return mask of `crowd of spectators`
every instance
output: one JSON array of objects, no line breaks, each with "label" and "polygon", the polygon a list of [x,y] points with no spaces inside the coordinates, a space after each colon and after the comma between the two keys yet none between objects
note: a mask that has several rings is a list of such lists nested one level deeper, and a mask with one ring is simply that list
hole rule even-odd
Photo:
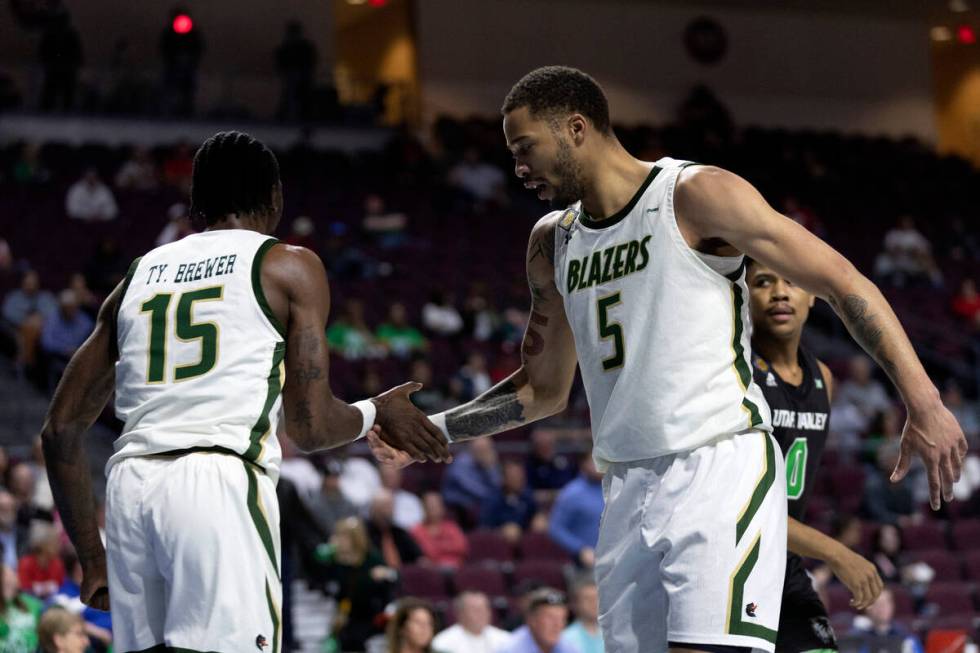
[{"label": "crowd of spectators", "polygon": [[[402,651],[521,651],[559,644],[581,653],[596,651],[594,593],[580,578],[593,564],[602,493],[587,447],[588,413],[580,383],[575,385],[566,413],[541,426],[457,447],[452,465],[379,470],[365,458],[344,451],[333,457],[286,457],[279,491],[285,521],[283,569],[335,600],[328,642],[338,650],[358,650],[374,638]],[[523,238],[541,209],[510,177],[497,121],[440,121],[425,146],[410,134],[397,132],[383,152],[350,157],[300,147],[281,154],[286,202],[283,239],[320,252],[330,276],[334,310],[326,334],[332,352],[331,381],[340,396],[354,400],[410,378],[426,384],[413,398],[425,412],[439,412],[472,398],[517,369],[527,306]],[[980,248],[968,217],[977,175],[959,161],[938,158],[915,143],[760,130],[735,130],[726,125],[700,95],[675,127],[621,129],[630,150],[650,160],[666,154],[724,165],[748,177],[789,216],[833,243],[885,289],[974,448],[980,444],[976,378],[956,363],[976,366],[980,327],[977,279]],[[68,148],[55,144],[24,144],[0,150],[0,208],[53,229],[68,229],[71,246],[43,259],[44,238],[12,221],[0,244],[0,289],[3,293],[0,341],[21,374],[49,393],[68,357],[89,332],[98,303],[122,277],[134,255],[194,232],[185,206],[193,146],[187,143],[151,149]],[[859,621],[835,599],[842,587],[819,568],[812,570],[831,607],[839,635],[860,631],[916,637],[938,618],[961,614],[944,602],[942,584],[975,579],[968,542],[955,535],[980,516],[980,461],[968,458],[955,502],[935,518],[924,513],[925,480],[919,468],[898,485],[888,481],[905,415],[881,372],[843,343],[843,328],[818,307],[810,326],[832,341],[826,357],[837,378],[830,443],[807,520],[873,558],[891,590]],[[30,503],[42,466],[11,467],[6,494],[0,493],[0,539],[8,568],[25,569],[19,596],[2,584],[9,612],[26,623],[32,601],[70,581],[77,566],[40,530],[10,530],[4,515],[24,513],[52,523],[49,504]],[[929,528],[943,533],[926,548],[919,545]],[[395,601],[406,594],[423,595],[431,604]],[[866,194],[858,179],[884,190]],[[564,636],[570,605],[577,619]],[[939,550],[958,566],[945,568]]]}]

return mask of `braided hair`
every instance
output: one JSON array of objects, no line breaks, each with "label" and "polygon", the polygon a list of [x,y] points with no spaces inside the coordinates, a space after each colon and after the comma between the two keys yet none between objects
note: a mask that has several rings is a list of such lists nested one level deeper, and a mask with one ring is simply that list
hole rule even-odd
[{"label": "braided hair", "polygon": [[274,190],[280,180],[278,161],[272,151],[260,141],[243,132],[230,131],[218,133],[206,140],[198,150],[194,158],[192,182],[190,216],[203,219],[210,227],[230,213],[246,214],[258,213],[274,209]]}]

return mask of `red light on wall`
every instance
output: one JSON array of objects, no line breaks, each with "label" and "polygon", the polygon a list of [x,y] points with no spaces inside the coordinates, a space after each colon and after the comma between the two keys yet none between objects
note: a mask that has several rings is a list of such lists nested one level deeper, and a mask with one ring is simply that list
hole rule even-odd
[{"label": "red light on wall", "polygon": [[193,30],[193,22],[189,15],[183,14],[178,14],[173,20],[172,27],[174,32],[178,34],[187,34]]},{"label": "red light on wall", "polygon": [[957,38],[959,42],[966,45],[970,45],[976,43],[977,39],[974,29],[971,26],[963,25],[958,27],[956,31]]},{"label": "red light on wall", "polygon": [[369,5],[373,7],[382,7],[386,5],[387,4],[387,0],[369,0]]}]

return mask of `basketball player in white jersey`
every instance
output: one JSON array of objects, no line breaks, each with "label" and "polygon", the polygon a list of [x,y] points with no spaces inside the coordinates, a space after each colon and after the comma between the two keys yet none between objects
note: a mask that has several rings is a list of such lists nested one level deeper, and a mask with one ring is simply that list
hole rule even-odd
[{"label": "basketball player in white jersey", "polygon": [[[125,281],[113,291],[101,309],[95,331],[74,356],[57,389],[43,429],[44,450],[57,507],[83,566],[82,601],[99,609],[112,608],[116,651],[279,651],[281,644],[279,526],[275,486],[281,454],[276,432],[279,409],[284,408],[287,434],[304,450],[335,447],[355,440],[377,422],[395,445],[421,459],[448,460],[444,437],[407,399],[418,384],[408,384],[351,406],[333,396],[329,383],[325,331],[330,293],[321,260],[307,249],[282,245],[269,236],[282,216],[282,196],[277,159],[263,144],[240,132],[217,133],[202,145],[194,160],[192,212],[207,222],[208,230],[153,250],[133,263]],[[126,423],[107,466],[106,552],[100,539],[83,436],[114,391],[116,414]]]},{"label": "basketball player in white jersey", "polygon": [[[503,127],[518,178],[557,209],[533,227],[526,261],[532,302],[521,369],[477,399],[432,418],[452,443],[511,429],[563,410],[578,363],[590,403],[596,462],[604,472],[605,507],[594,566],[600,591],[600,619],[607,651],[614,653],[672,650],[725,651],[774,648],[787,546],[785,478],[782,459],[773,441],[768,406],[752,379],[743,253],[832,303],[856,339],[889,372],[910,411],[895,479],[905,475],[914,453],[922,456],[929,471],[932,507],[949,498],[967,448],[963,434],[923,369],[899,323],[876,287],[835,251],[794,222],[773,210],[750,184],[725,170],[665,158],[655,163],[636,160],[620,145],[611,128],[606,98],[595,80],[578,70],[548,66],[529,73],[514,86],[503,105]],[[373,437],[376,456],[398,464],[407,462]]]}]

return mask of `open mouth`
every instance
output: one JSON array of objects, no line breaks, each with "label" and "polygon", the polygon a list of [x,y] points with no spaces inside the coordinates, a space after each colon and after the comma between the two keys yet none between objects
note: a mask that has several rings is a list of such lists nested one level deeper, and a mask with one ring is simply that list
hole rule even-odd
[{"label": "open mouth", "polygon": [[538,197],[541,199],[549,187],[545,181],[539,179],[537,180],[533,180],[525,181],[524,186],[529,189],[535,191]]}]

